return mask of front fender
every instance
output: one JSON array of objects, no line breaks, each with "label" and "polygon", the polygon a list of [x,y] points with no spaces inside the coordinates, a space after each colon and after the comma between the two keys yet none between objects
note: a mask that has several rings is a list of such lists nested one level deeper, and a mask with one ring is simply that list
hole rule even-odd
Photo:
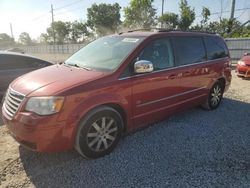
[{"label": "front fender", "polygon": [[102,105],[109,104],[114,104],[119,105],[128,115],[129,107],[129,103],[128,99],[117,94],[105,93],[101,94],[96,94],[98,95],[88,97],[79,103],[75,108],[72,113],[72,115],[76,116],[79,120],[80,119],[86,115],[86,113],[95,108]]}]

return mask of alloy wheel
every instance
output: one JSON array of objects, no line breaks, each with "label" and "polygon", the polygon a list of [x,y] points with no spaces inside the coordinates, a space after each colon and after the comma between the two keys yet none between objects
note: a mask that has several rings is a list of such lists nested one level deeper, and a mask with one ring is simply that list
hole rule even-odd
[{"label": "alloy wheel", "polygon": [[220,86],[221,85],[216,85],[213,89],[211,95],[211,105],[216,106],[218,105],[221,99],[222,94],[222,90]]},{"label": "alloy wheel", "polygon": [[90,127],[88,132],[87,135],[87,144],[89,148],[93,151],[98,152],[102,152],[100,151],[106,150],[112,145],[115,140],[117,136],[118,130],[117,124],[115,120],[116,119],[114,119],[110,117],[103,117],[95,121],[94,121]]}]

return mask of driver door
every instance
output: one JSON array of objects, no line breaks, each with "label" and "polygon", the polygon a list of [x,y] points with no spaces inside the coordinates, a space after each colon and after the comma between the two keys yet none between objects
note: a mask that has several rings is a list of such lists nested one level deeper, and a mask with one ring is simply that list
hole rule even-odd
[{"label": "driver door", "polygon": [[147,60],[153,63],[154,70],[150,73],[136,74],[132,79],[132,93],[133,114],[134,126],[137,127],[159,120],[165,117],[170,113],[174,112],[175,108],[178,103],[178,95],[181,91],[179,85],[180,87],[179,78],[179,73],[175,69],[173,52],[171,43],[170,38],[160,38],[152,41],[142,50],[137,60]]}]

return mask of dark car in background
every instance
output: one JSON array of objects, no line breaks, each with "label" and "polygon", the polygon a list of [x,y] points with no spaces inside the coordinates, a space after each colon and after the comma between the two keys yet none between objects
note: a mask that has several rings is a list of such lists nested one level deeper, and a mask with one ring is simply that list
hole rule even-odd
[{"label": "dark car in background", "polygon": [[52,63],[40,59],[32,56],[19,53],[13,52],[0,51],[0,97],[1,99],[3,95],[7,89],[9,84],[16,78],[24,74],[37,69],[48,66],[52,65]]},{"label": "dark car in background", "polygon": [[26,52],[24,50],[20,48],[14,47],[15,48],[10,48],[5,51],[10,52],[16,52],[24,54]]}]

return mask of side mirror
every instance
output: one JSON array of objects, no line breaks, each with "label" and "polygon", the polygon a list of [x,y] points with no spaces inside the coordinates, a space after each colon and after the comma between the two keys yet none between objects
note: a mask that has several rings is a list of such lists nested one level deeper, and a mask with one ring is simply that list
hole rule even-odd
[{"label": "side mirror", "polygon": [[152,62],[145,60],[140,60],[136,62],[135,61],[134,68],[134,72],[137,73],[148,73],[153,71],[154,70]]}]

